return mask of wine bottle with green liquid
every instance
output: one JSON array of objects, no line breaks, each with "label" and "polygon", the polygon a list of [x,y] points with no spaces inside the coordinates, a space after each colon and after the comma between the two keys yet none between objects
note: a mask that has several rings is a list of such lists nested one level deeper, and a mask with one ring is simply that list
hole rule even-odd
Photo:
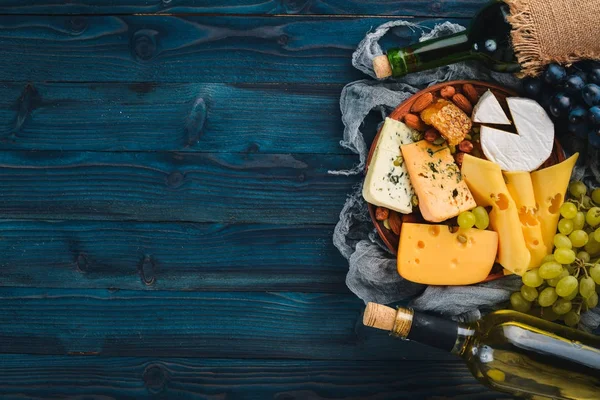
[{"label": "wine bottle with green liquid", "polygon": [[378,78],[384,78],[390,76],[399,77],[409,73],[417,72],[462,61],[477,60],[481,62],[491,69],[500,72],[516,72],[520,69],[511,44],[511,26],[507,19],[510,14],[509,6],[501,1],[493,1],[486,6],[475,16],[467,30],[457,33],[421,42],[402,48],[389,49],[386,55],[375,57],[373,64],[375,72]]},{"label": "wine bottle with green liquid", "polygon": [[412,309],[401,308],[395,309],[370,302],[366,308],[363,321],[365,325],[388,331],[394,336],[404,339],[417,341],[455,354],[463,358],[475,378],[493,389],[528,399],[551,399],[600,400],[600,337],[512,310],[496,311],[471,324],[459,323],[425,314],[415,313]]}]

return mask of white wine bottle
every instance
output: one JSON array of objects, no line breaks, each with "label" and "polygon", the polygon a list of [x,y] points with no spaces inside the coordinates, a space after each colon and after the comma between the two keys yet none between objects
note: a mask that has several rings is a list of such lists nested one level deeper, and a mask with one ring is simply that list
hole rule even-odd
[{"label": "white wine bottle", "polygon": [[492,312],[473,324],[459,323],[425,314],[416,313],[406,308],[395,309],[370,302],[365,311],[363,324],[390,332],[393,336],[426,344],[451,352],[463,358],[476,379],[493,389],[530,399],[559,399],[600,400],[600,337],[514,311],[507,310]]},{"label": "white wine bottle", "polygon": [[374,70],[378,78],[383,78],[391,75],[398,77],[406,74],[467,60],[478,60],[491,69],[501,72],[517,72],[520,68],[512,47],[510,34],[512,28],[507,18],[510,13],[508,5],[501,1],[494,0],[487,5],[472,19],[469,29],[455,34],[441,37],[410,45],[406,47],[389,49],[386,55],[376,57],[373,61]]}]

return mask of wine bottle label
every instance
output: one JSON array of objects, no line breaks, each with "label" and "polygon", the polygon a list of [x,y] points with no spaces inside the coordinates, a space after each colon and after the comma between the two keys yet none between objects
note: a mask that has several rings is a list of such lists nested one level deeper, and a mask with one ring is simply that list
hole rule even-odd
[{"label": "wine bottle label", "polygon": [[412,340],[435,347],[450,352],[453,348],[457,340],[458,323],[453,321],[440,318],[425,314],[415,313],[412,319],[412,325],[408,334],[407,339]]}]

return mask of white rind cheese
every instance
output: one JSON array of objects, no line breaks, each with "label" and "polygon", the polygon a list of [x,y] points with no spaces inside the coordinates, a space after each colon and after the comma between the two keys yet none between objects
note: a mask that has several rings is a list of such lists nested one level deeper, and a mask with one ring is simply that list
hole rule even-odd
[{"label": "white rind cheese", "polygon": [[369,165],[363,188],[363,196],[366,201],[374,205],[383,207],[403,213],[412,213],[412,198],[415,193],[410,181],[408,173],[401,155],[400,145],[413,143],[418,136],[418,132],[409,128],[403,123],[386,117],[386,119]]},{"label": "white rind cheese", "polygon": [[507,117],[498,100],[490,90],[487,90],[481,97],[473,109],[473,121],[479,123],[510,125],[511,121]]},{"label": "white rind cheese", "polygon": [[485,126],[481,126],[480,137],[482,149],[487,159],[498,164],[504,171],[532,171],[537,169],[550,157],[554,142],[554,125],[541,105],[529,98],[507,98],[508,106],[512,116],[518,135]]}]

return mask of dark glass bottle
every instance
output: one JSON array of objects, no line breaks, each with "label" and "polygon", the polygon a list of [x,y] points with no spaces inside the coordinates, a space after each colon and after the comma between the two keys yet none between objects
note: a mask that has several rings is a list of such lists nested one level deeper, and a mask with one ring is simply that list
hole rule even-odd
[{"label": "dark glass bottle", "polygon": [[415,313],[410,309],[400,308],[396,309],[369,302],[364,317],[365,325],[389,331],[394,336],[433,346],[460,356],[465,362],[476,379],[493,389],[530,399],[553,399],[598,400],[600,396],[600,337],[596,336],[525,314],[508,310],[492,312],[473,324],[459,323],[424,314]]},{"label": "dark glass bottle", "polygon": [[[467,60],[478,60],[493,70],[503,72],[517,72],[520,68],[512,48],[510,34],[512,25],[506,20],[510,13],[508,5],[500,1],[493,1],[483,8],[473,19],[470,26],[466,31],[414,44],[407,47],[388,50],[387,55],[378,57],[374,60],[374,67],[379,78],[391,75],[398,77],[407,74]],[[384,67],[380,67],[383,61]]]}]

